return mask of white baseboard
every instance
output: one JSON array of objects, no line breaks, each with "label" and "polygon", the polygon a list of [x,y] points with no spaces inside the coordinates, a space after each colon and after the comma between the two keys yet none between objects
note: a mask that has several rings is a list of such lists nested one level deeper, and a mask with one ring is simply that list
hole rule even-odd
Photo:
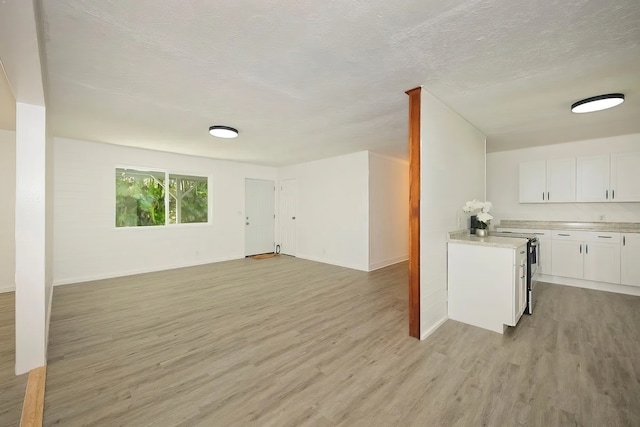
[{"label": "white baseboard", "polygon": [[448,320],[448,317],[444,317],[438,321],[426,331],[421,334],[421,340],[425,340],[426,338],[432,334],[441,326]]},{"label": "white baseboard", "polygon": [[373,271],[379,269],[392,265],[402,262],[407,261],[409,258],[408,254],[402,256],[391,258],[376,262],[370,263],[369,267],[369,271]]},{"label": "white baseboard", "polygon": [[584,288],[588,289],[625,294],[629,295],[640,296],[640,287],[590,281],[579,279],[555,276],[547,275],[541,275],[537,278],[539,282],[545,282],[560,285]]},{"label": "white baseboard", "polygon": [[8,286],[0,287],[0,293],[11,292],[15,292],[15,285],[12,285]]},{"label": "white baseboard", "polygon": [[231,257],[224,257],[206,260],[201,260],[196,262],[171,265],[165,265],[161,267],[145,268],[122,271],[111,273],[105,273],[93,275],[80,276],[54,280],[53,286],[61,286],[80,283],[128,276],[176,269],[196,266],[240,259],[244,259],[244,256],[235,256]]},{"label": "white baseboard", "polygon": [[368,272],[368,269],[354,264],[344,263],[338,261],[317,257],[303,254],[299,254],[295,257],[321,263],[328,264],[351,269]]}]

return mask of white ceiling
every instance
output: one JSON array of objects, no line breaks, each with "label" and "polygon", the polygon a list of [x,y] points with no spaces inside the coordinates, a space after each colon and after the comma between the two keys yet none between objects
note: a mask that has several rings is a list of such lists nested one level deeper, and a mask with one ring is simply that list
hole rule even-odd
[{"label": "white ceiling", "polygon": [[[597,1],[571,0],[520,2],[509,0],[439,1],[378,0],[290,1],[260,0],[217,1],[199,0],[168,1],[42,0],[48,91],[48,108],[55,135],[271,165],[282,165],[366,149],[397,157],[407,157],[407,98],[403,91],[422,85],[487,134],[490,151],[640,131],[640,0]],[[624,92],[628,99],[622,106],[605,112],[577,115],[569,113],[569,105],[578,99],[609,92]],[[233,141],[211,138],[206,131],[212,123],[238,127],[241,136]]]}]

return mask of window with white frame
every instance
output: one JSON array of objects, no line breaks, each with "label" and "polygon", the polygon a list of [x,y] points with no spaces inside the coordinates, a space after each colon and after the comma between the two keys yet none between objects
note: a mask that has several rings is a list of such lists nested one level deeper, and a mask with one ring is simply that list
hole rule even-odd
[{"label": "window with white frame", "polygon": [[208,177],[172,174],[167,172],[121,168],[115,168],[116,192],[115,221],[117,227],[161,226],[168,224],[201,223],[208,223]]},{"label": "window with white frame", "polygon": [[169,223],[202,223],[208,221],[208,181],[206,177],[179,175],[169,174]]}]

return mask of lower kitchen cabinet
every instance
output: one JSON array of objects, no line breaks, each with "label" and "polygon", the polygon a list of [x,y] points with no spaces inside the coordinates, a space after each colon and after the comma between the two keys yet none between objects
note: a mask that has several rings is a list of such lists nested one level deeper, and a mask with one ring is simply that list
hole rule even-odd
[{"label": "lower kitchen cabinet", "polygon": [[451,319],[500,333],[504,332],[506,326],[515,326],[525,311],[527,299],[527,252],[526,239],[521,239],[525,244],[513,248],[482,246],[449,242],[448,247],[448,314]]},{"label": "lower kitchen cabinet", "polygon": [[553,240],[551,254],[552,259],[551,264],[551,274],[555,276],[578,278],[583,278],[584,263],[583,250],[583,244],[581,241],[561,240]]},{"label": "lower kitchen cabinet", "polygon": [[621,283],[625,285],[636,286],[640,287],[640,234],[636,233],[630,233],[622,235],[621,258]]},{"label": "lower kitchen cabinet", "polygon": [[584,279],[601,282],[614,283],[620,283],[620,276],[621,249],[619,244],[596,242],[585,242],[584,253]]},{"label": "lower kitchen cabinet", "polygon": [[620,273],[621,259],[620,234],[616,233],[603,232],[553,231],[552,244],[552,275],[601,282],[619,284],[621,277]]},{"label": "lower kitchen cabinet", "polygon": [[540,274],[552,275],[552,243],[551,239],[543,238],[539,238],[540,254],[540,258],[538,261],[538,267]]}]

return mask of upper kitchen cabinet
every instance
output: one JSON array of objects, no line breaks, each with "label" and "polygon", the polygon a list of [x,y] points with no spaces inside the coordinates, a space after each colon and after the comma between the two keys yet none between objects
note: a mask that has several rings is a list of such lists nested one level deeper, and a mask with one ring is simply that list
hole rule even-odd
[{"label": "upper kitchen cabinet", "polygon": [[610,155],[601,155],[603,156],[583,157],[577,158],[577,202],[605,202],[609,200],[610,174]]},{"label": "upper kitchen cabinet", "polygon": [[577,159],[577,202],[640,202],[640,152],[632,152],[590,157],[582,157]]},{"label": "upper kitchen cabinet", "polygon": [[520,163],[519,176],[519,199],[520,203],[575,202],[576,198],[576,164],[575,159],[556,159],[558,160],[536,161],[526,162]]},{"label": "upper kitchen cabinet", "polygon": [[519,168],[519,203],[542,203],[546,202],[546,161],[535,161],[520,163]]},{"label": "upper kitchen cabinet", "polygon": [[635,202],[640,201],[640,152],[633,152],[629,153],[617,153],[611,155],[611,200],[617,202]]}]

